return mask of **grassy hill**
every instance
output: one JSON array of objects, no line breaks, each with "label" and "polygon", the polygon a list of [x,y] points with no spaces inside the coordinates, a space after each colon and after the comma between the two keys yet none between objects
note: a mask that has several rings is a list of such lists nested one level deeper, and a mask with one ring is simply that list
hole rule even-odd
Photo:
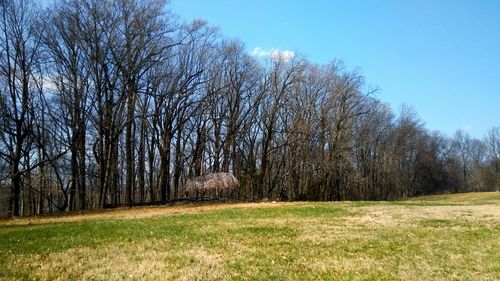
[{"label": "grassy hill", "polygon": [[137,208],[69,215],[60,217],[40,217],[0,221],[0,279],[10,280],[27,279],[58,280],[114,280],[118,279],[141,280],[500,280],[500,192],[421,197],[405,201],[383,202],[340,202],[256,203]]}]

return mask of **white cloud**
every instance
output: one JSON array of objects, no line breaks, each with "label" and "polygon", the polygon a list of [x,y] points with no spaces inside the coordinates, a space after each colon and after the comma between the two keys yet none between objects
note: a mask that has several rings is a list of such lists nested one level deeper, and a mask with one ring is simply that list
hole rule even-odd
[{"label": "white cloud", "polygon": [[295,52],[294,51],[286,50],[281,50],[273,48],[269,49],[270,50],[265,50],[259,47],[255,47],[250,54],[255,57],[262,58],[270,58],[274,60],[281,60],[288,61],[294,57],[295,56]]},{"label": "white cloud", "polygon": [[55,91],[57,90],[57,86],[54,81],[52,76],[48,75],[42,77],[42,86],[43,90],[48,91]]},{"label": "white cloud", "polygon": [[270,55],[270,52],[262,49],[263,48],[257,47],[255,48],[254,48],[250,54],[253,56],[260,57],[266,57]]},{"label": "white cloud", "polygon": [[275,59],[282,59],[286,61],[287,61],[293,58],[295,54],[293,51],[286,50],[284,51],[276,50],[272,50],[271,53],[271,57]]},{"label": "white cloud", "polygon": [[472,128],[472,126],[470,125],[466,125],[462,127],[461,130],[465,132],[467,132],[471,130]]}]

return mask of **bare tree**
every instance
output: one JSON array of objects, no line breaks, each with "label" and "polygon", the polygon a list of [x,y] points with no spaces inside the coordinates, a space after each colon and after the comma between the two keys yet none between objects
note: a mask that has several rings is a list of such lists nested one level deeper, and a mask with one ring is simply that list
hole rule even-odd
[{"label": "bare tree", "polygon": [[161,67],[155,87],[154,98],[155,110],[154,114],[157,119],[159,138],[160,175],[159,186],[161,193],[161,200],[165,202],[171,200],[172,186],[171,168],[172,142],[176,136],[174,175],[173,180],[176,192],[178,190],[183,161],[181,153],[182,147],[182,138],[184,127],[191,116],[201,104],[200,102],[203,97],[200,93],[199,88],[203,81],[203,77],[205,56],[213,38],[214,34],[213,30],[207,27],[204,22],[195,21],[191,25],[185,26],[179,31],[177,42],[181,42],[172,51],[172,59]]},{"label": "bare tree", "polygon": [[497,191],[500,187],[500,127],[494,127],[488,131],[486,136],[483,140],[487,150],[488,160],[490,163],[491,169],[493,170],[495,179],[493,184]]},{"label": "bare tree", "polygon": [[458,130],[455,134],[453,140],[453,146],[461,164],[462,182],[461,186],[459,190],[463,192],[468,191],[470,187],[469,182],[471,166],[471,149],[472,141],[469,134],[462,130]]},{"label": "bare tree", "polygon": [[265,95],[262,101],[260,114],[261,116],[260,129],[262,134],[260,152],[260,172],[258,180],[257,193],[257,198],[262,198],[269,197],[273,192],[275,187],[272,183],[273,179],[269,171],[270,161],[270,153],[279,145],[275,142],[275,136],[278,131],[284,129],[280,127],[279,119],[280,114],[284,114],[285,105],[289,99],[289,95],[294,84],[300,81],[302,72],[305,66],[304,61],[298,58],[289,59],[281,56],[271,56],[269,62],[269,68],[265,76],[265,78],[261,87],[265,89]]},{"label": "bare tree", "polygon": [[0,0],[0,185],[11,185],[11,212],[15,215],[60,210],[72,210],[161,201],[166,202],[179,198],[187,180],[208,173],[233,173],[239,180],[238,193],[242,198],[257,200],[267,198],[281,200],[372,200],[393,199],[435,192],[494,190],[500,185],[500,129],[492,128],[482,142],[459,130],[452,139],[425,129],[416,112],[406,105],[396,114],[373,94],[377,91],[366,86],[363,75],[358,70],[348,70],[341,61],[335,60],[326,65],[315,65],[303,58],[274,51],[267,57],[255,58],[246,52],[243,43],[226,38],[201,19],[182,25],[166,10],[167,4],[165,0],[56,0],[44,11],[28,0]]},{"label": "bare tree", "polygon": [[165,37],[169,30],[163,12],[166,1],[115,0],[113,9],[118,13],[117,22],[117,32],[115,44],[111,50],[113,61],[116,65],[121,80],[120,93],[126,103],[125,130],[125,146],[126,180],[125,195],[127,204],[132,205],[133,201],[133,190],[135,190],[135,173],[134,148],[135,137],[133,133],[133,129],[135,124],[135,117],[136,105],[144,75],[150,68],[159,63],[159,59],[163,58],[163,54],[166,48],[170,48],[168,41]]},{"label": "bare tree", "polygon": [[[65,2],[52,11],[48,20],[52,28],[43,34],[42,40],[51,58],[52,65],[47,75],[53,86],[62,111],[61,116],[68,130],[68,143],[71,153],[71,171],[69,205],[70,209],[77,209],[77,203],[80,209],[86,209],[86,144],[87,123],[90,109],[89,102],[89,79],[90,73],[86,67],[86,61],[84,55],[84,46],[81,35],[81,18],[82,8],[78,2]],[[66,113],[71,118],[63,118]],[[78,190],[78,200],[76,200]]]},{"label": "bare tree", "polygon": [[2,125],[2,149],[0,155],[9,165],[12,188],[11,209],[14,216],[21,216],[21,207],[22,177],[37,166],[35,158],[30,161],[30,154],[33,147],[33,130],[35,110],[35,101],[37,94],[40,90],[40,81],[35,80],[41,78],[38,74],[40,61],[40,42],[35,35],[39,27],[37,23],[40,17],[39,10],[30,0],[10,0],[0,2],[0,97]]}]

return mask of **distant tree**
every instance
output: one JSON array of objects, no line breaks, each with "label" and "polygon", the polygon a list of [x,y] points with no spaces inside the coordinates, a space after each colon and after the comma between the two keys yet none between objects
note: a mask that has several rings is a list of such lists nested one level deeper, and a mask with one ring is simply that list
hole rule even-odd
[{"label": "distant tree", "polygon": [[461,192],[469,191],[470,187],[470,180],[472,164],[472,157],[471,153],[472,145],[472,141],[469,134],[461,130],[457,130],[454,136],[452,145],[460,163],[461,167],[462,180],[460,186],[458,187]]},{"label": "distant tree", "polygon": [[494,175],[493,188],[500,189],[500,127],[494,127],[488,131],[484,139],[484,143],[486,147],[487,158],[492,171]]},{"label": "distant tree", "polygon": [[0,92],[1,144],[0,156],[8,163],[12,187],[11,206],[12,214],[17,217],[23,213],[21,207],[23,187],[23,176],[26,176],[41,163],[38,159],[30,157],[35,145],[34,134],[34,128],[37,104],[42,82],[41,69],[40,42],[36,35],[40,27],[40,9],[29,0],[8,0],[0,2]]},{"label": "distant tree", "polygon": [[239,180],[238,191],[240,198],[258,200],[387,200],[429,193],[494,190],[500,187],[500,128],[492,128],[482,140],[472,138],[465,131],[459,131],[451,138],[426,130],[414,109],[405,105],[396,113],[375,96],[376,90],[366,86],[364,77],[358,70],[348,70],[339,59],[325,65],[314,64],[300,56],[274,50],[266,56],[254,57],[247,53],[242,42],[225,37],[203,20],[181,25],[167,9],[167,0],[56,0],[43,10],[28,0],[0,0],[0,185],[11,187],[10,211],[13,215],[36,214],[58,210],[67,211],[172,201],[180,198],[188,180],[209,173],[230,172]]},{"label": "distant tree", "polygon": [[135,176],[136,164],[134,152],[135,148],[135,138],[134,134],[136,109],[140,91],[144,85],[144,79],[148,69],[159,63],[160,58],[164,58],[163,54],[167,48],[171,47],[166,37],[169,30],[163,10],[167,1],[133,0],[116,0],[114,4],[114,9],[117,14],[117,34],[115,34],[115,43],[111,51],[112,58],[121,79],[120,94],[126,104],[124,125],[125,129],[125,166],[126,171],[125,194],[127,204],[131,206],[133,202],[133,193],[136,185]]},{"label": "distant tree", "polygon": [[61,109],[59,117],[67,131],[67,144],[71,153],[71,170],[69,202],[68,206],[72,210],[86,208],[86,200],[87,182],[86,165],[87,125],[90,112],[89,82],[90,74],[86,65],[87,61],[84,55],[84,45],[82,36],[81,18],[82,8],[79,3],[65,1],[52,10],[47,21],[52,27],[42,34],[42,41],[46,50],[52,59],[47,78],[53,86],[53,90],[55,97],[54,104]]},{"label": "distant tree", "polygon": [[257,185],[257,198],[270,197],[274,191],[276,186],[275,184],[276,180],[270,172],[270,166],[274,164],[273,160],[270,156],[272,151],[278,148],[278,146],[284,143],[277,143],[277,134],[284,130],[284,123],[282,123],[282,115],[286,113],[286,104],[288,101],[294,84],[299,82],[305,66],[305,61],[295,57],[291,59],[279,56],[271,56],[269,60],[269,67],[261,86],[266,91],[262,101],[260,112],[261,119],[259,124],[261,132],[260,161],[260,172]]},{"label": "distant tree", "polygon": [[[183,135],[186,123],[202,104],[203,95],[199,90],[204,79],[205,61],[205,56],[210,48],[214,35],[213,29],[209,28],[202,22],[196,21],[179,29],[176,41],[180,43],[172,50],[172,57],[170,61],[163,63],[159,71],[153,93],[154,99],[154,110],[159,138],[160,177],[159,182],[161,201],[165,202],[170,200],[172,196],[172,183],[174,183],[174,191],[177,195],[184,160],[182,150]],[[173,178],[171,173],[172,159],[172,146],[175,140],[175,151],[174,173]]]}]

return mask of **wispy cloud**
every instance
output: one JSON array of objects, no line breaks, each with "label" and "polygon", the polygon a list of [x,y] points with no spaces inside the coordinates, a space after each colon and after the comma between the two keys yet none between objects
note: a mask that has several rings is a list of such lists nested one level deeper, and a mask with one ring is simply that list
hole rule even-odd
[{"label": "wispy cloud", "polygon": [[281,50],[273,48],[266,50],[259,47],[255,47],[250,54],[255,57],[264,58],[270,58],[274,60],[281,60],[288,61],[294,57],[295,56],[295,52],[294,51],[286,50]]},{"label": "wispy cloud", "polygon": [[266,57],[270,55],[270,52],[262,49],[263,48],[257,47],[255,48],[254,48],[250,54],[253,56],[260,57]]},{"label": "wispy cloud", "polygon": [[461,128],[461,130],[465,132],[466,132],[470,131],[473,127],[470,125],[466,125]]},{"label": "wispy cloud", "polygon": [[42,87],[44,91],[55,91],[57,90],[57,86],[54,81],[52,76],[48,75],[47,75],[42,78]]}]

